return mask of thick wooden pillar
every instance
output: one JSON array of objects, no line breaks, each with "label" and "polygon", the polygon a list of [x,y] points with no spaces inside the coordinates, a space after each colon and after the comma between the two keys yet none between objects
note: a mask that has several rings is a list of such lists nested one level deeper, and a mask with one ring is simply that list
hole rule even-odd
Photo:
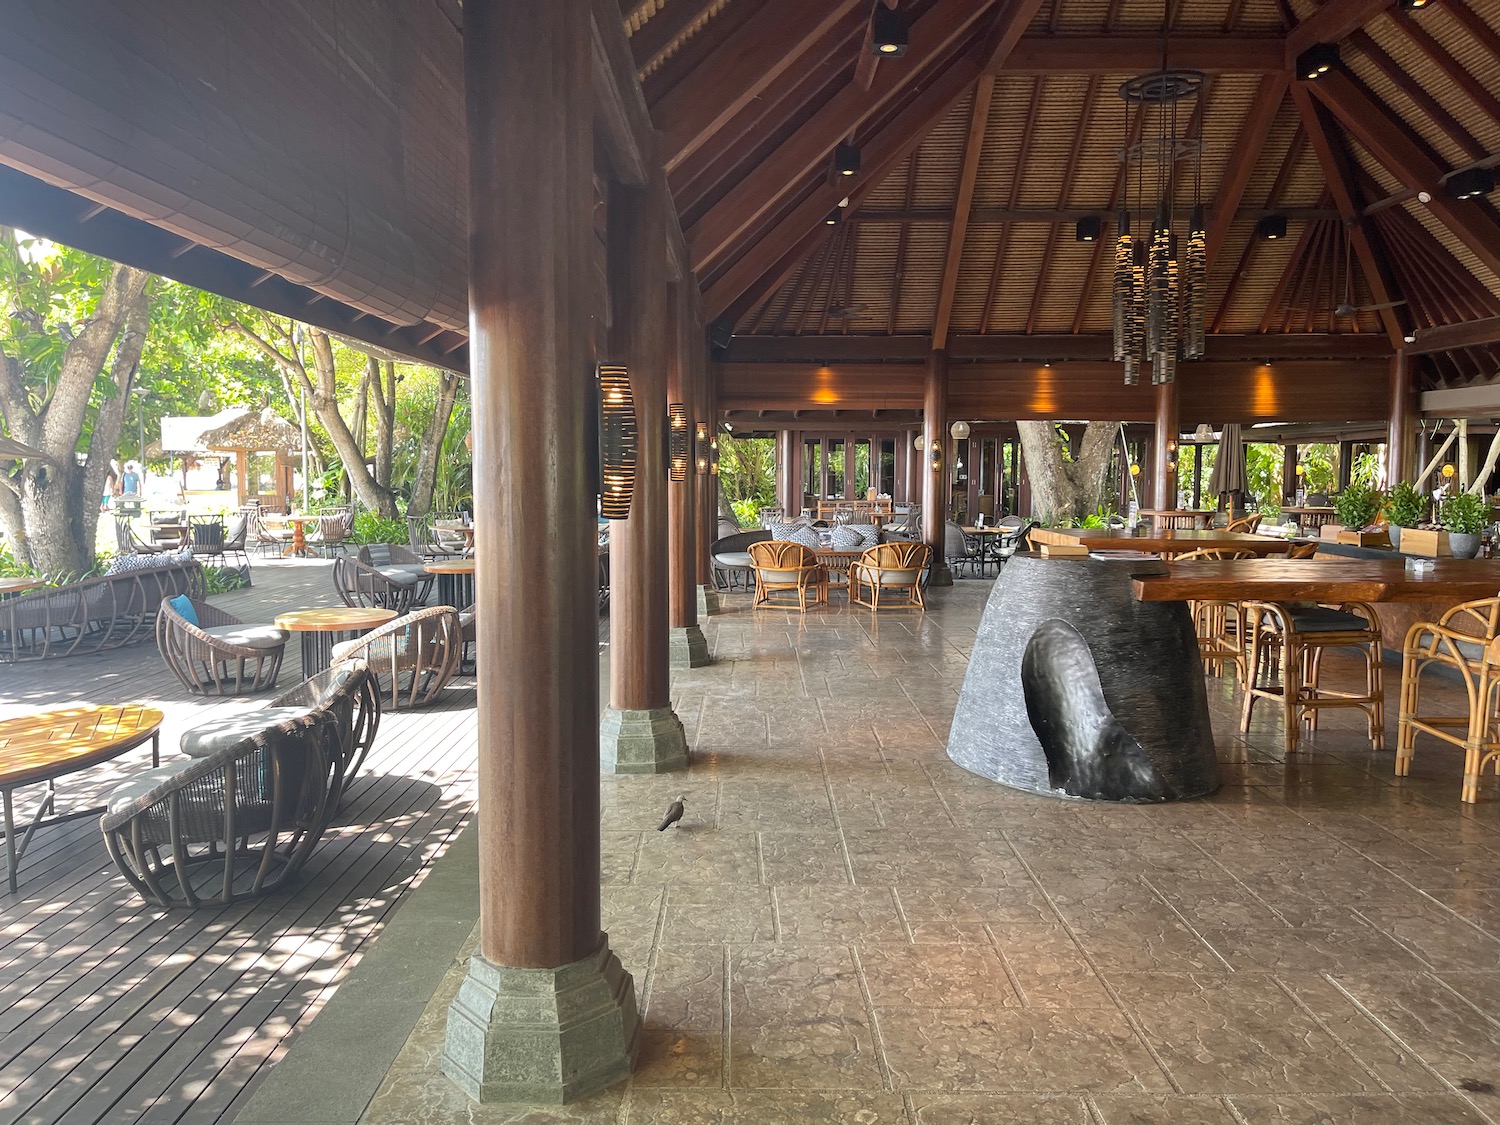
[{"label": "thick wooden pillar", "polygon": [[[709,663],[707,644],[697,620],[697,478],[690,456],[685,480],[668,482],[669,591],[670,661],[673,667],[697,667]],[[687,435],[690,443],[696,404],[691,352],[700,335],[690,300],[690,281],[669,286],[669,302],[672,313],[667,373],[667,401],[683,405],[687,419]]]},{"label": "thick wooden pillar", "polygon": [[1295,506],[1297,493],[1300,487],[1300,481],[1296,471],[1299,455],[1299,447],[1293,444],[1283,446],[1283,461],[1282,484],[1283,498],[1291,497],[1287,502]]},{"label": "thick wooden pillar", "polygon": [[[948,356],[946,350],[938,349],[930,353],[924,388],[924,451],[918,456],[922,475],[923,537],[933,551],[929,586],[951,585],[953,579],[945,558],[945,529],[952,458],[947,418]],[[938,444],[938,469],[933,471],[933,442]]]},{"label": "thick wooden pillar", "polygon": [[499,0],[469,0],[463,12],[469,179],[470,360],[472,376],[477,551],[480,942],[448,1019],[443,1068],[470,1096],[486,1101],[571,1100],[627,1077],[640,1036],[633,987],[600,930],[596,486],[588,451],[595,437],[590,336],[593,179],[590,4],[585,0],[522,4]]},{"label": "thick wooden pillar", "polygon": [[[711,546],[717,537],[717,500],[714,477],[706,473],[698,476],[696,484],[697,514],[697,603],[700,617],[716,615],[720,610],[713,575]],[[712,372],[707,356],[707,342],[701,335],[692,351],[698,392],[695,402],[694,431],[698,422],[705,422],[712,433],[714,415]],[[691,471],[697,472],[696,463]]]},{"label": "thick wooden pillar", "polygon": [[1160,509],[1176,509],[1178,505],[1175,466],[1175,447],[1180,429],[1177,385],[1175,381],[1161,384],[1156,387],[1156,410],[1154,439],[1152,443],[1153,487],[1154,507]]},{"label": "thick wooden pillar", "polygon": [[1387,487],[1394,486],[1399,480],[1410,480],[1415,470],[1413,466],[1415,441],[1414,424],[1417,410],[1416,391],[1410,372],[1405,348],[1393,354],[1390,366],[1390,405],[1386,449]]}]

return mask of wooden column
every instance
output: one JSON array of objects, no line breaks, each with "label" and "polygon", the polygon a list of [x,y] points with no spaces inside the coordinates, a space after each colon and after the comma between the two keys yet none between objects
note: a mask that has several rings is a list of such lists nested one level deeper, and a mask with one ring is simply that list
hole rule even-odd
[{"label": "wooden column", "polygon": [[[693,467],[690,450],[686,479],[668,483],[668,518],[670,662],[673,667],[700,667],[710,662],[707,644],[698,622],[697,588],[697,493],[699,480]],[[690,281],[669,286],[669,306],[672,312],[667,373],[667,400],[684,406],[687,415],[689,450],[696,403],[692,351],[701,335],[690,299]]]},{"label": "wooden column", "polygon": [[1177,385],[1175,381],[1157,385],[1155,401],[1156,409],[1154,439],[1152,443],[1153,485],[1154,508],[1170,510],[1178,508],[1175,466],[1175,446],[1180,429]]},{"label": "wooden column", "polygon": [[[936,349],[930,353],[924,388],[924,450],[918,458],[922,477],[923,537],[933,551],[929,586],[951,585],[953,579],[945,558],[945,527],[952,456],[949,447],[951,440],[947,428],[946,400],[948,384],[948,356],[946,350]],[[939,442],[941,463],[938,471],[932,471],[932,443]]]},{"label": "wooden column", "polygon": [[[716,500],[713,477],[705,474],[697,477],[695,489],[697,502],[697,598],[700,617],[717,614],[720,610],[713,576],[711,544],[718,538]],[[707,422],[712,430],[713,407],[712,394],[712,371],[707,356],[707,340],[700,336],[692,350],[697,391],[693,424],[695,432],[697,421]]]},{"label": "wooden column", "polygon": [[783,429],[778,432],[777,441],[777,479],[776,498],[786,517],[790,519],[795,506],[794,493],[799,486],[795,474],[795,453],[796,431]]},{"label": "wooden column", "polygon": [[1405,349],[1400,349],[1392,356],[1390,368],[1390,408],[1386,448],[1387,488],[1402,480],[1409,480],[1414,473],[1413,464],[1415,440],[1416,392],[1410,373]]},{"label": "wooden column", "polygon": [[1283,446],[1283,462],[1282,485],[1283,497],[1292,497],[1290,502],[1295,506],[1297,493],[1299,489],[1299,479],[1296,472],[1299,455],[1299,447],[1294,444]]}]

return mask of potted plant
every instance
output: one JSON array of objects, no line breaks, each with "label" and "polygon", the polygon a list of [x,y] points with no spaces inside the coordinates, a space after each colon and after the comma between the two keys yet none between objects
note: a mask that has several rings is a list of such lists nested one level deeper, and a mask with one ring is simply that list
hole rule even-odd
[{"label": "potted plant", "polygon": [[1332,499],[1337,520],[1347,534],[1338,535],[1339,541],[1353,542],[1358,545],[1367,545],[1364,530],[1378,518],[1384,499],[1384,494],[1379,490],[1370,486],[1352,483]]},{"label": "potted plant", "polygon": [[1449,545],[1454,558],[1474,558],[1478,553],[1487,514],[1487,506],[1483,498],[1477,495],[1463,492],[1450,496],[1443,501],[1440,511],[1440,521],[1449,534]]},{"label": "potted plant", "polygon": [[1400,481],[1390,492],[1387,498],[1385,512],[1390,524],[1389,533],[1393,547],[1399,550],[1401,546],[1401,532],[1403,528],[1415,528],[1427,515],[1430,499],[1409,481]]}]

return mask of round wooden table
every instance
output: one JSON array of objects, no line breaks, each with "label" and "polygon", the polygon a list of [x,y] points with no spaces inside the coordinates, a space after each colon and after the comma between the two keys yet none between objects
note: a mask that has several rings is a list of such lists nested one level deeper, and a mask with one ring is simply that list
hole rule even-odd
[{"label": "round wooden table", "polygon": [[281,522],[292,524],[293,534],[292,541],[283,552],[283,557],[293,554],[302,557],[306,555],[307,549],[305,534],[305,525],[310,523],[317,524],[323,517],[319,515],[304,514],[302,515],[288,515],[281,518]]},{"label": "round wooden table", "polygon": [[[102,813],[103,807],[91,807],[43,819],[55,809],[55,779],[107,761],[150,741],[153,767],[159,765],[159,728],[164,716],[160,710],[139,704],[104,706],[83,704],[19,717],[0,722],[0,797],[3,807],[9,889],[13,895],[17,890],[16,867],[37,827]],[[16,843],[11,796],[15,787],[46,781],[48,791],[20,842]]]},{"label": "round wooden table", "polygon": [[336,607],[291,611],[275,617],[275,625],[301,636],[302,674],[306,679],[330,667],[332,649],[336,643],[356,637],[395,618],[397,611],[381,608]]},{"label": "round wooden table", "polygon": [[41,587],[46,585],[46,581],[38,577],[2,577],[0,581],[0,600],[33,589]]},{"label": "round wooden table", "polygon": [[437,594],[439,602],[460,609],[465,609],[474,602],[475,559],[438,560],[424,565],[427,572],[437,576]]}]

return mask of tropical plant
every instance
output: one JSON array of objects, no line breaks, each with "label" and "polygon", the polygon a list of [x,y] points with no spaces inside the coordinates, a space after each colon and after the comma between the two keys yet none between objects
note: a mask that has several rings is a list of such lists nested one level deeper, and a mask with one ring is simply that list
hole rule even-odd
[{"label": "tropical plant", "polygon": [[1449,533],[1475,535],[1483,532],[1488,513],[1486,501],[1477,494],[1461,492],[1445,498],[1440,508],[1439,520]]},{"label": "tropical plant", "polygon": [[408,530],[403,518],[388,517],[366,510],[362,510],[356,513],[351,531],[353,541],[362,545],[375,543],[404,544],[408,542]]},{"label": "tropical plant", "polygon": [[753,500],[762,506],[774,504],[776,476],[775,438],[738,437],[724,433],[719,440],[719,480],[721,496],[732,507],[736,501]]},{"label": "tropical plant", "polygon": [[759,512],[763,506],[759,500],[754,498],[730,501],[735,517],[741,527],[759,527]]},{"label": "tropical plant", "polygon": [[1426,517],[1430,507],[1430,498],[1408,481],[1400,481],[1388,494],[1385,509],[1386,516],[1393,525],[1405,528],[1415,528]]},{"label": "tropical plant", "polygon": [[207,566],[203,568],[205,592],[210,595],[228,592],[246,587],[250,584],[245,573],[238,567]]},{"label": "tropical plant", "polygon": [[1368,526],[1377,519],[1384,500],[1384,494],[1371,486],[1352,483],[1331,499],[1339,521],[1346,529],[1359,530]]}]

